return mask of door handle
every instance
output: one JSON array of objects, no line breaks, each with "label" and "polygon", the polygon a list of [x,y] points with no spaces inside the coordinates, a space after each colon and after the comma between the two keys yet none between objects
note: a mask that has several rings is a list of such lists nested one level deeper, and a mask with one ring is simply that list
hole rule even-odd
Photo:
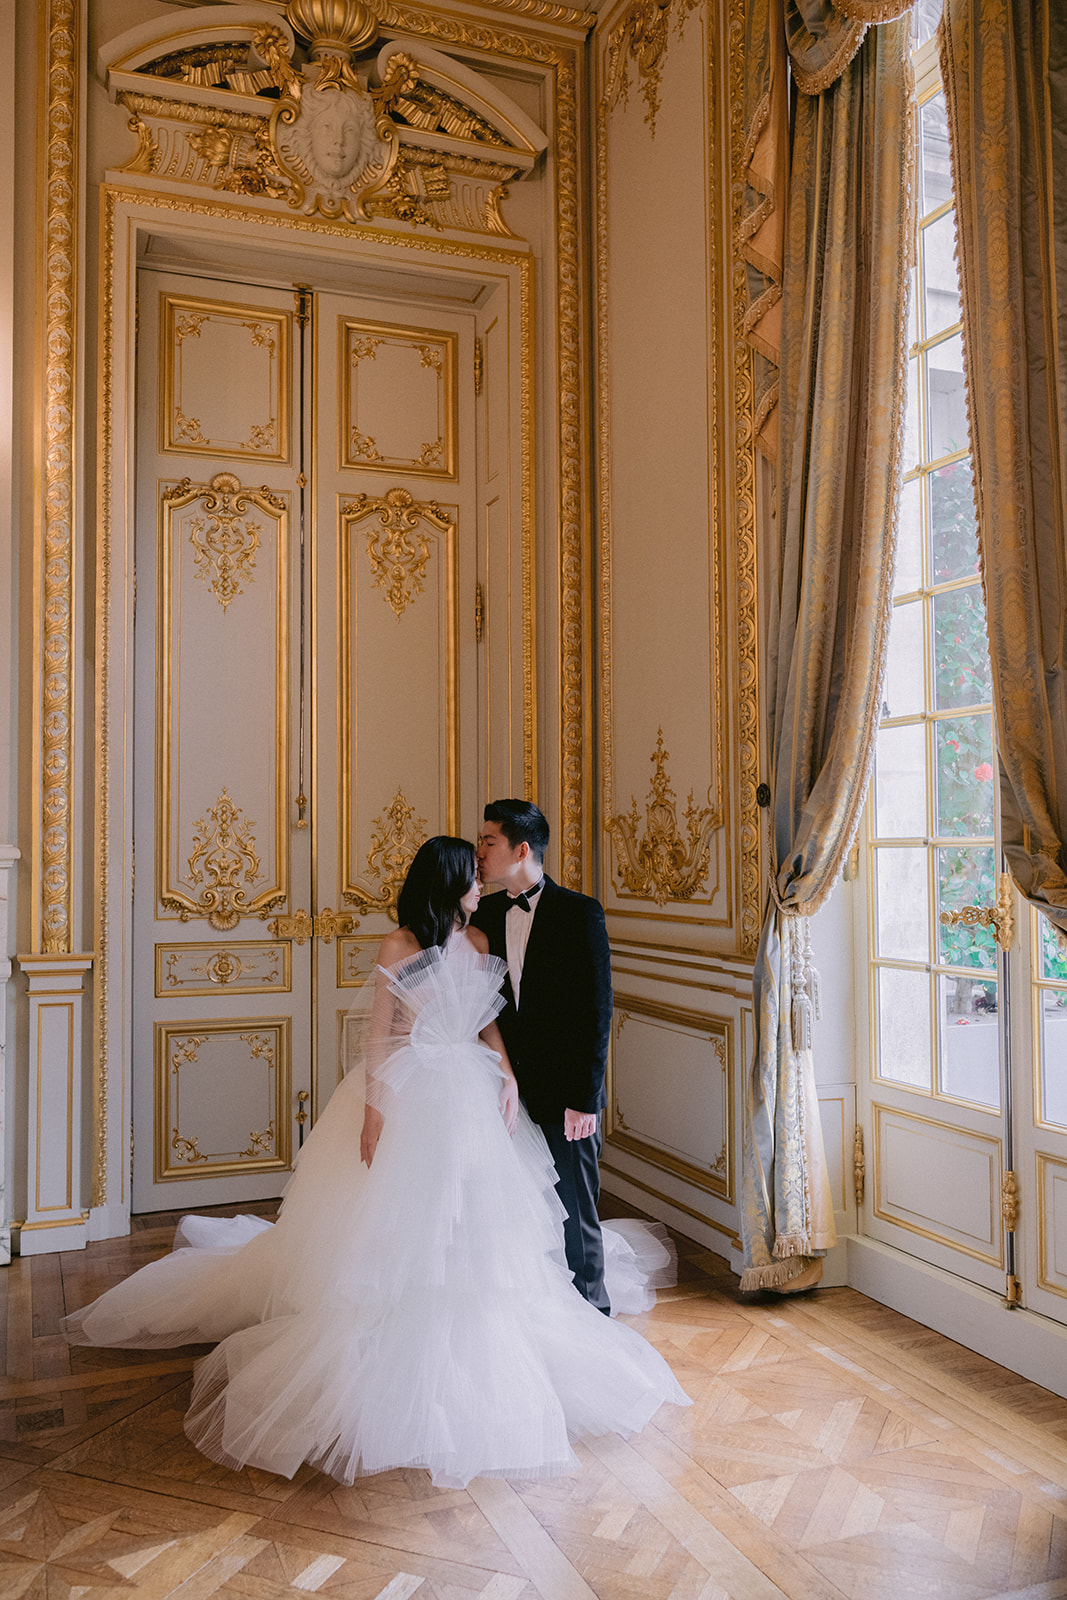
[{"label": "door handle", "polygon": [[1009,951],[1014,941],[1014,912],[1010,874],[1000,873],[996,900],[993,906],[981,906],[967,905],[952,911],[942,911],[939,918],[941,925],[948,927],[965,926],[983,926],[992,929],[995,940],[1002,950]]},{"label": "door handle", "polygon": [[359,925],[359,918],[350,913],[334,912],[327,906],[320,914],[313,916],[305,910],[298,910],[295,914],[278,916],[267,923],[268,930],[277,938],[291,940],[298,945],[303,945],[308,938],[318,938],[328,945],[335,937],[352,933]]}]

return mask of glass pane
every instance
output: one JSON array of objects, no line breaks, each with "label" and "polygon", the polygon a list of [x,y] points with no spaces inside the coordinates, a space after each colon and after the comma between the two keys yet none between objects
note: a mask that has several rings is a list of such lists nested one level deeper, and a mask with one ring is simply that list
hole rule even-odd
[{"label": "glass pane", "polygon": [[924,228],[921,235],[922,249],[925,324],[923,336],[927,340],[960,321],[960,295],[958,274],[955,255],[956,239],[955,213],[950,210]]},{"label": "glass pane", "polygon": [[876,851],[877,914],[877,952],[882,958],[928,962],[930,958],[929,923],[929,890],[926,849],[881,848]]},{"label": "glass pane", "polygon": [[950,154],[946,109],[943,92],[939,92],[922,106],[920,114],[922,186],[922,211],[924,216],[952,198]]},{"label": "glass pane", "polygon": [[993,751],[991,714],[984,714],[945,719],[937,723],[935,735],[937,754],[937,834],[941,836],[988,836],[993,833],[995,768]]},{"label": "glass pane", "polygon": [[970,447],[963,370],[962,342],[960,334],[956,334],[926,352],[929,460],[933,460]]},{"label": "glass pane", "polygon": [[925,731],[922,723],[900,727],[881,729],[877,735],[874,791],[875,797],[875,831],[879,838],[921,838],[927,835],[925,795],[926,787]]},{"label": "glass pane", "polygon": [[1039,992],[1041,1038],[1040,1045],[1041,1077],[1040,1105],[1042,1121],[1067,1128],[1067,990],[1043,990]]},{"label": "glass pane", "polygon": [[935,704],[937,709],[952,709],[991,701],[992,689],[984,604],[980,586],[976,584],[964,588],[948,591],[934,597],[934,629]]},{"label": "glass pane", "polygon": [[[967,906],[982,908],[993,907],[996,895],[995,854],[993,847],[941,849],[937,851],[938,913],[960,911]],[[949,965],[978,969],[995,976],[997,948],[991,927],[978,925],[945,926],[938,920],[939,962]]]},{"label": "glass pane", "polygon": [[904,423],[903,452],[902,465],[905,472],[912,470],[920,461],[920,425],[918,387],[918,356],[908,360],[906,404]]},{"label": "glass pane", "polygon": [[883,717],[897,717],[922,713],[926,709],[923,633],[923,601],[917,600],[895,606],[892,613],[882,711]]},{"label": "glass pane", "polygon": [[910,354],[919,339],[918,320],[918,283],[916,267],[908,269],[907,280],[907,331],[906,336],[907,350]]},{"label": "glass pane", "polygon": [[929,475],[930,507],[931,580],[937,584],[978,573],[979,565],[971,462],[969,457],[939,469]]},{"label": "glass pane", "polygon": [[916,0],[912,18],[911,46],[916,49],[935,34],[942,11],[942,0]]},{"label": "glass pane", "polygon": [[997,1015],[997,987],[995,982],[946,975],[939,978],[940,1044],[940,1088],[943,1093],[994,1109],[1000,1107],[1000,1033]]},{"label": "glass pane", "polygon": [[883,968],[878,971],[877,995],[878,1031],[878,1076],[927,1091],[931,1086],[930,983],[927,973]]},{"label": "glass pane", "polygon": [[916,478],[905,483],[902,487],[899,501],[894,593],[899,594],[911,592],[919,588],[922,582],[922,534],[921,511],[922,481]]},{"label": "glass pane", "polygon": [[1043,915],[1038,915],[1041,932],[1041,976],[1049,980],[1067,981],[1067,934],[1060,934],[1055,926]]}]

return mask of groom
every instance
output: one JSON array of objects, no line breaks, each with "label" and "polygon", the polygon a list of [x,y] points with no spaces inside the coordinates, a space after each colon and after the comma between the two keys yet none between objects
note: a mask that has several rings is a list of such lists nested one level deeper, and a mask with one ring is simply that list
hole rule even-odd
[{"label": "groom", "polygon": [[611,1311],[603,1282],[603,1244],[598,1216],[600,1127],[598,1115],[605,1103],[605,1067],[612,1012],[610,955],[603,910],[598,901],[562,888],[542,872],[549,835],[549,824],[535,804],[508,798],[487,804],[476,854],[482,882],[499,882],[505,891],[484,897],[472,920],[488,937],[491,953],[508,962],[504,986],[505,1006],[497,1020],[526,1108],[546,1137],[557,1171],[557,1192],[567,1212],[564,1232],[567,1262],[579,1291],[602,1312]]}]

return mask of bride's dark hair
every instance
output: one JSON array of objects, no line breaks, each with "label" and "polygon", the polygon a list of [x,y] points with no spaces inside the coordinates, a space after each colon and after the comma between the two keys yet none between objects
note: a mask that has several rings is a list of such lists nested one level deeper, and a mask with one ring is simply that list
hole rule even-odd
[{"label": "bride's dark hair", "polygon": [[443,945],[458,919],[465,920],[459,903],[475,881],[477,867],[474,847],[468,840],[447,836],[435,836],[426,841],[419,849],[413,859],[398,897],[397,911],[399,924],[410,929],[423,949]]}]

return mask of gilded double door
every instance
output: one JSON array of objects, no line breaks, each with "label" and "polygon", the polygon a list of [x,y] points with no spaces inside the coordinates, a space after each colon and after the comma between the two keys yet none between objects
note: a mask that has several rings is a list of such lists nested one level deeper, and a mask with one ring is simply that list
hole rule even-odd
[{"label": "gilded double door", "polygon": [[431,833],[476,831],[494,706],[486,688],[492,647],[484,603],[495,527],[486,513],[504,458],[484,448],[491,396],[475,397],[480,312],[405,292],[352,295],[143,271],[139,291],[135,676],[133,1210],[162,1210],[271,1197],[281,1191],[303,1134],[355,1055],[373,959],[415,847]]}]

